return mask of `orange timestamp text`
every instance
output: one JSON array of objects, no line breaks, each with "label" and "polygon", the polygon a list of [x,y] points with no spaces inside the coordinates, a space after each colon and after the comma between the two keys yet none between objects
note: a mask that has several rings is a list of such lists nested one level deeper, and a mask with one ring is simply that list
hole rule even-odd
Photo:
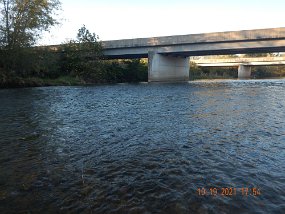
[{"label": "orange timestamp text", "polygon": [[199,196],[226,196],[230,197],[239,195],[246,196],[260,196],[261,194],[261,192],[259,188],[255,187],[250,187],[252,188],[246,187],[237,188],[233,187],[211,187],[207,188],[201,187],[202,188],[197,188],[197,191],[196,191]]}]

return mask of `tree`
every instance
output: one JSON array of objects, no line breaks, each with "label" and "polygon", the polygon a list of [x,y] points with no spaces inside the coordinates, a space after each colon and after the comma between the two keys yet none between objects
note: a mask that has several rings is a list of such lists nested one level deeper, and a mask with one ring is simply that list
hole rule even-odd
[{"label": "tree", "polygon": [[100,42],[98,41],[99,37],[94,33],[92,33],[83,25],[78,31],[77,38],[68,42],[68,43],[63,45],[64,47],[64,53],[62,61],[63,61],[62,66],[62,72],[71,74],[71,75],[80,77],[87,80],[92,80],[96,81],[102,79],[103,74],[102,73],[102,65],[101,61],[102,53],[102,47]]},{"label": "tree", "polygon": [[134,59],[130,60],[124,60],[124,63],[127,65],[125,69],[125,81],[128,82],[134,82],[143,81],[147,81],[148,77],[148,68],[147,64],[140,59]]},{"label": "tree", "polygon": [[55,18],[56,13],[60,8],[60,4],[59,0],[1,0],[0,7],[0,24],[1,46],[7,49],[12,49],[20,47],[28,47],[35,44],[36,40],[40,37],[40,33],[43,31],[47,31],[52,26],[59,24]]},{"label": "tree", "polygon": [[33,60],[38,57],[38,51],[35,51],[29,47],[33,46],[40,37],[42,31],[48,31],[50,28],[58,23],[55,17],[57,12],[60,8],[60,4],[59,0],[0,0],[0,71],[1,71],[0,75],[21,76],[26,76],[33,68],[38,67],[32,63],[37,63],[37,60]]}]

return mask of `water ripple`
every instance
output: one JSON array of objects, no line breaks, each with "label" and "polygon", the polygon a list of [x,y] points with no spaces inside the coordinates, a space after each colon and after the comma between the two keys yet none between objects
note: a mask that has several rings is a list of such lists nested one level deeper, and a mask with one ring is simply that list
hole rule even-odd
[{"label": "water ripple", "polygon": [[[0,213],[30,212],[73,213],[233,213],[284,213],[285,187],[284,173],[285,159],[285,80],[224,81],[200,81],[183,84],[125,84],[82,87],[58,87],[0,90],[0,146]],[[216,188],[258,188],[262,193],[258,196],[238,194],[234,196],[199,196],[197,188]]]}]

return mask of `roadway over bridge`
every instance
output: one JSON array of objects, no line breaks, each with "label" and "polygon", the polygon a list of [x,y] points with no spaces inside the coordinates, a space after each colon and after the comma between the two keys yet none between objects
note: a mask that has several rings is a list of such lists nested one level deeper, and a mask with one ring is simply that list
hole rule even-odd
[{"label": "roadway over bridge", "polygon": [[285,52],[285,28],[269,28],[271,29],[248,30],[198,34],[183,35],[160,37],[131,39],[107,41],[102,42],[104,55],[108,59],[121,59],[144,58],[149,58],[149,81],[185,81],[189,80],[189,56],[215,55],[219,55],[245,53],[258,53],[281,52]]}]

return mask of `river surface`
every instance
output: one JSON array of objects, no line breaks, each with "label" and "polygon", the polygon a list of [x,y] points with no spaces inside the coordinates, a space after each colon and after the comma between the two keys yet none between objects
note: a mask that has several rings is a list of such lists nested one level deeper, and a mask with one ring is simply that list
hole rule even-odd
[{"label": "river surface", "polygon": [[277,80],[241,80],[201,81],[177,84],[122,84],[80,87],[52,87],[0,90],[0,213],[165,213],[285,213],[285,79]]}]

